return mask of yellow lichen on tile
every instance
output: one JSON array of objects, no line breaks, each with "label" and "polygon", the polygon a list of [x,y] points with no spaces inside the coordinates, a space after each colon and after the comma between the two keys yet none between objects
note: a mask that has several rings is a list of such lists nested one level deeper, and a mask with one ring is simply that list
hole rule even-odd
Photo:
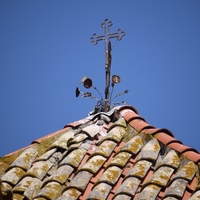
[{"label": "yellow lichen on tile", "polygon": [[126,152],[121,152],[117,154],[112,160],[109,165],[115,165],[120,167],[124,167],[131,156],[131,154]]},{"label": "yellow lichen on tile", "polygon": [[110,184],[115,184],[122,172],[122,171],[119,167],[115,166],[112,166],[108,168],[103,174],[99,181],[108,182]]},{"label": "yellow lichen on tile", "polygon": [[90,172],[95,173],[98,171],[105,161],[107,159],[102,156],[96,155],[94,156],[87,161],[82,167],[81,170],[84,169]]},{"label": "yellow lichen on tile", "polygon": [[134,136],[138,134],[138,132],[132,127],[128,124],[128,125],[125,130],[125,134],[123,140],[125,142],[127,142],[131,140]]},{"label": "yellow lichen on tile", "polygon": [[185,164],[181,170],[185,172],[185,173],[184,177],[190,180],[195,174],[197,170],[197,166],[196,165],[193,161],[189,161],[186,165]]}]

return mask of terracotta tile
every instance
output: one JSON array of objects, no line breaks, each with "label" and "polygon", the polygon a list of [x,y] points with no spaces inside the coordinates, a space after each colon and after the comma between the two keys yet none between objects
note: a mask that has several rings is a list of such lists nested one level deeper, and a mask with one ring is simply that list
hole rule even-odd
[{"label": "terracotta tile", "polygon": [[129,124],[135,129],[139,132],[146,127],[147,127],[151,126],[146,122],[140,119],[135,119],[129,122]]},{"label": "terracotta tile", "polygon": [[121,113],[124,118],[128,121],[131,121],[129,120],[135,118],[138,117],[136,118],[140,117],[140,116],[131,110],[122,110]]},{"label": "terracotta tile", "polygon": [[132,111],[136,113],[137,115],[138,113],[137,109],[132,106],[120,106],[116,108],[118,109],[117,110],[121,113],[123,110],[123,112],[126,111]]},{"label": "terracotta tile", "polygon": [[199,162],[200,160],[200,154],[193,151],[192,152],[192,148],[191,150],[184,152],[183,155],[189,159],[195,162]]},{"label": "terracotta tile", "polygon": [[163,132],[158,132],[160,133],[157,133],[153,136],[155,137],[161,142],[165,145],[167,145],[174,142],[176,143],[180,142],[178,140],[171,136]]}]

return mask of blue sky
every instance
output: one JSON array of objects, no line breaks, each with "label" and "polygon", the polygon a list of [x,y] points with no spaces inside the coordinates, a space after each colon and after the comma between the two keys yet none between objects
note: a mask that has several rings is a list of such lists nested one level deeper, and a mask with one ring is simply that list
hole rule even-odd
[{"label": "blue sky", "polygon": [[[105,79],[104,62],[104,49],[103,42],[99,42],[96,46],[92,45],[89,40],[93,33],[104,34],[100,24],[107,18],[113,21],[112,33],[121,28],[126,32],[126,36],[119,42],[112,40],[114,47],[112,53],[112,74],[120,75],[121,83],[116,85],[114,94],[119,93],[126,89],[130,89],[130,93],[119,97],[116,101],[125,101],[137,108],[140,114],[147,122],[156,127],[170,129],[174,136],[186,145],[200,150],[199,139],[200,87],[200,1],[196,0],[191,1],[181,0],[158,1],[152,0],[135,1],[131,0],[121,1],[117,0],[113,1],[79,1],[75,0],[71,1],[64,0],[56,1],[47,0],[41,1],[27,1],[23,0],[15,1],[0,0],[0,92],[1,96],[0,107],[0,125],[1,129],[0,150],[0,156],[7,154],[29,145],[34,140],[61,129],[68,123],[87,117],[89,112],[93,110],[96,103],[93,99],[85,98],[75,98],[75,89],[78,85],[84,91],[79,83],[80,79],[86,75],[92,79],[94,84],[104,96]],[[91,90],[94,95],[99,95]]]}]

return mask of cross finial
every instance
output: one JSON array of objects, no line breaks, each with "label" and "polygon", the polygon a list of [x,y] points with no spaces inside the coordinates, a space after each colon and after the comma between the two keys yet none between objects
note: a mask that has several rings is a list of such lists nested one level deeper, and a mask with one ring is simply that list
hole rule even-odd
[{"label": "cross finial", "polygon": [[124,35],[125,37],[125,33],[122,29],[118,29],[118,31],[113,33],[110,33],[110,27],[114,24],[109,19],[105,19],[103,23],[101,25],[102,28],[104,28],[104,34],[100,36],[99,35],[95,33],[90,39],[90,40],[95,46],[98,42],[99,41],[104,40],[105,59],[106,79],[105,98],[105,110],[103,111],[107,112],[110,108],[109,102],[109,98],[110,92],[109,94],[110,80],[110,73],[112,57],[111,56],[111,49],[112,51],[111,43],[110,39],[115,38],[118,40],[121,40]]}]

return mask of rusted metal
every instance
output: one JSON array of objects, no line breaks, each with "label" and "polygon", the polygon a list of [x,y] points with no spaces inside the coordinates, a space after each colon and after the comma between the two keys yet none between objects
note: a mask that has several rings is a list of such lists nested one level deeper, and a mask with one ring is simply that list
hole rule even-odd
[{"label": "rusted metal", "polygon": [[118,31],[113,33],[110,33],[110,28],[113,24],[112,20],[106,19],[105,20],[101,25],[101,26],[104,30],[104,34],[100,36],[98,34],[94,33],[92,37],[91,36],[90,41],[93,45],[97,45],[99,41],[104,41],[105,59],[105,64],[106,78],[105,97],[105,106],[104,110],[105,112],[109,111],[110,107],[109,97],[110,95],[109,89],[110,85],[110,75],[112,58],[111,53],[112,48],[110,39],[115,38],[118,40],[121,40],[124,35],[125,37],[125,33],[122,29],[118,29]]}]

